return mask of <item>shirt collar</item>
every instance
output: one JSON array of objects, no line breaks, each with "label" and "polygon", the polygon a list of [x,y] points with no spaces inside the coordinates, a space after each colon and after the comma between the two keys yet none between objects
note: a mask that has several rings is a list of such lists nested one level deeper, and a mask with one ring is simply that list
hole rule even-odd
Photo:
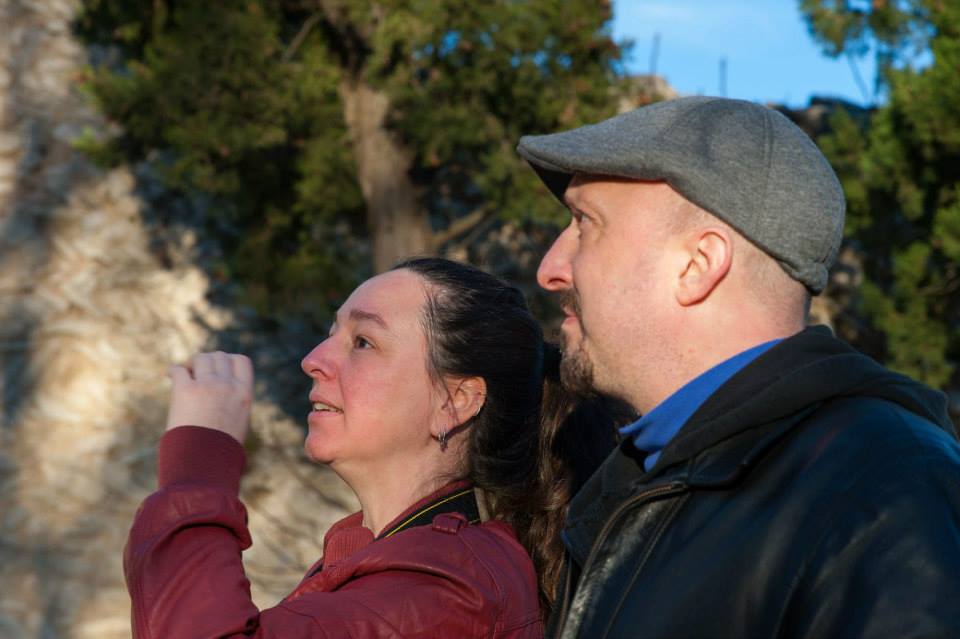
[{"label": "shirt collar", "polygon": [[704,402],[737,372],[782,340],[775,339],[750,348],[716,365],[687,383],[638,420],[620,429],[620,433],[626,437],[632,437],[635,448],[647,453],[644,463],[645,470],[649,471],[655,464],[665,446]]}]

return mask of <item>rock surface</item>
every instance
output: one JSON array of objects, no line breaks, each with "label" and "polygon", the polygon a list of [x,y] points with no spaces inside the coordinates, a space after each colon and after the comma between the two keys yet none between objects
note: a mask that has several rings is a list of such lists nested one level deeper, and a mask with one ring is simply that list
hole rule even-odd
[{"label": "rock surface", "polygon": [[[149,177],[124,168],[104,173],[73,148],[72,141],[86,129],[96,131],[105,126],[76,90],[75,81],[87,55],[69,30],[77,4],[68,0],[0,0],[0,241],[0,565],[0,638],[108,639],[129,637],[129,602],[121,569],[121,552],[132,516],[141,499],[153,489],[155,444],[163,429],[168,391],[167,366],[197,351],[222,346],[225,336],[248,333],[241,318],[209,302],[212,283],[197,265],[196,235],[187,227],[164,223],[164,211],[150,210]],[[249,509],[254,545],[244,556],[257,605],[269,606],[288,592],[319,554],[325,529],[354,505],[348,490],[332,473],[309,463],[302,454],[302,429],[275,404],[263,398],[254,409],[255,441],[242,495]],[[308,383],[298,369],[299,354],[274,348],[277,342],[252,335],[245,342],[256,362],[266,362],[301,390],[305,414]]]}]

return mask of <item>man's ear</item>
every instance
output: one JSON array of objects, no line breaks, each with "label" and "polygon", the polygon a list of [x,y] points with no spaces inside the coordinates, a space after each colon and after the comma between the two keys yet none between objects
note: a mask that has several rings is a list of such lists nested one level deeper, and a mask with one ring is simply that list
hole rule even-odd
[{"label": "man's ear", "polygon": [[680,276],[676,293],[676,299],[683,306],[695,305],[707,299],[731,269],[733,251],[733,239],[730,232],[720,227],[709,227],[698,230],[686,245],[688,254],[685,268]]},{"label": "man's ear", "polygon": [[447,399],[443,407],[444,412],[447,416],[447,422],[445,426],[448,431],[453,429],[478,415],[486,400],[486,383],[482,377],[466,377],[464,378],[453,378],[446,380]]}]

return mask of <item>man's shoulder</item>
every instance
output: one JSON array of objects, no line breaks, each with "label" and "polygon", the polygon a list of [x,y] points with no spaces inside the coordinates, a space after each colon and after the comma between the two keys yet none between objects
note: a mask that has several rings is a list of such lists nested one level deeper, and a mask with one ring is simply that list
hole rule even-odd
[{"label": "man's shoulder", "polygon": [[960,444],[953,433],[948,431],[942,426],[892,401],[882,398],[865,396],[836,397],[824,403],[820,409],[812,413],[809,418],[811,429],[840,443],[849,443],[860,456],[892,455],[900,459],[919,459],[934,455],[944,455],[955,458],[960,454]]},{"label": "man's shoulder", "polygon": [[960,445],[954,435],[939,425],[893,402],[880,398],[859,396],[835,398],[811,414],[795,442],[795,451],[801,458],[797,467],[802,476],[800,480],[809,484],[818,484],[818,477],[833,487],[830,492],[840,499],[868,499],[892,490],[914,492],[918,486],[931,484],[960,486]]}]

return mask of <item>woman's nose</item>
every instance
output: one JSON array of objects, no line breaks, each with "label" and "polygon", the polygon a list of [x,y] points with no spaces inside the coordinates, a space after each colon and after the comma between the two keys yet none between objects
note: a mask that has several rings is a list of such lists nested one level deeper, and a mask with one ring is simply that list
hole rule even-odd
[{"label": "woman's nose", "polygon": [[301,367],[305,374],[312,378],[316,377],[325,378],[331,378],[334,367],[328,352],[329,340],[324,340],[312,349],[301,361]]}]

